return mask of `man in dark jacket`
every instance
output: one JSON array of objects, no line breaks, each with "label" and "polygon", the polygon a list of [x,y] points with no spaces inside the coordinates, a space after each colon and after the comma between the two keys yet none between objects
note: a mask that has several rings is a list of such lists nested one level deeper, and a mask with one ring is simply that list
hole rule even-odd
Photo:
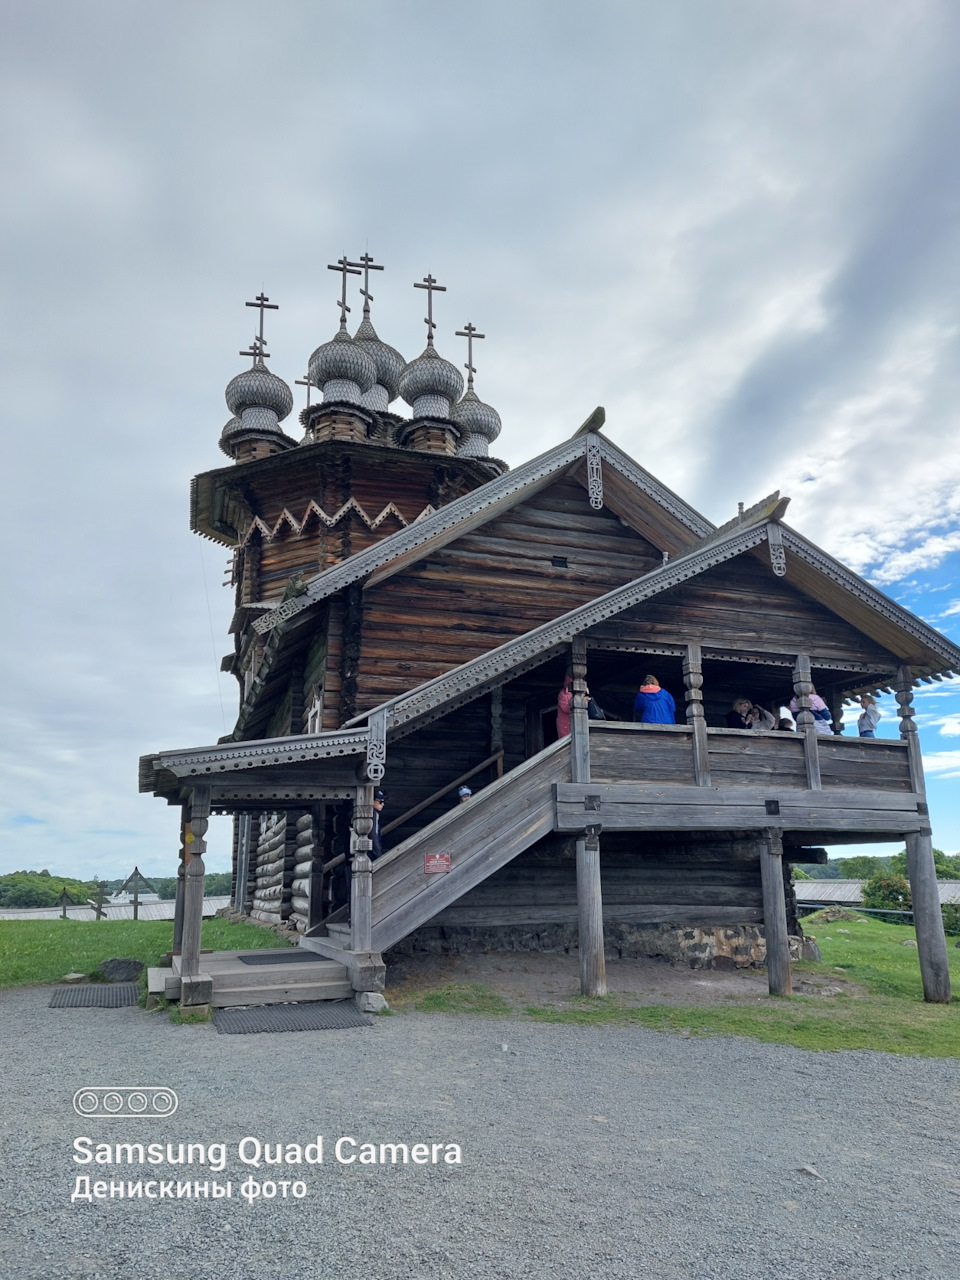
[{"label": "man in dark jacket", "polygon": [[375,860],[384,853],[380,831],[380,818],[387,798],[381,789],[375,789],[373,803],[373,823],[370,834],[370,838],[372,845],[370,856],[371,860]]},{"label": "man in dark jacket", "polygon": [[635,699],[634,708],[634,721],[645,723],[675,724],[675,703],[671,694],[661,687],[656,677],[648,674],[644,677],[642,685]]}]

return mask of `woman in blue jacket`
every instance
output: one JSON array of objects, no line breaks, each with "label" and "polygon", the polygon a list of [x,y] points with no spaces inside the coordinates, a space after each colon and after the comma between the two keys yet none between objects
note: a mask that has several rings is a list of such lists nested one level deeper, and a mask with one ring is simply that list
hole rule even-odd
[{"label": "woman in blue jacket", "polygon": [[652,675],[646,675],[635,699],[633,717],[635,722],[668,724],[675,724],[675,703],[671,694],[661,687],[656,677]]}]

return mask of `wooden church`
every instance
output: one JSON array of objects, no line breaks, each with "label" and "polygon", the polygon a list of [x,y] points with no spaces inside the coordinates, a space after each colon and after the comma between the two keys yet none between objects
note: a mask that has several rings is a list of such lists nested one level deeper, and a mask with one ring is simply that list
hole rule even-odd
[{"label": "wooden church", "polygon": [[[185,1005],[297,998],[295,994],[219,995],[215,966],[199,949],[205,829],[210,812],[234,814],[234,908],[298,931],[301,947],[335,962],[346,991],[376,993],[395,949],[578,948],[583,992],[603,993],[605,955],[680,954],[686,959],[766,960],[772,993],[789,993],[792,938],[798,934],[790,864],[823,860],[823,844],[886,841],[907,844],[925,997],[942,1002],[951,996],[911,690],[960,667],[959,648],[782,522],[788,500],[775,494],[717,528],[605,437],[600,408],[567,439],[513,470],[490,455],[501,419],[474,391],[473,325],[465,326],[468,380],[435,349],[432,276],[425,277],[428,344],[410,363],[378,337],[370,317],[372,259],[342,260],[341,328],[310,357],[301,439],[283,431],[293,394],[266,366],[263,294],[251,362],[225,389],[231,416],[219,440],[231,463],[193,480],[191,528],[232,551],[233,649],[223,663],[240,684],[236,728],[217,744],[151,753],[140,760],[140,788],[183,810],[175,949]],[[859,738],[843,731],[844,698],[893,686],[901,712],[900,738]],[[742,696],[773,708],[797,698],[796,731],[729,728],[726,712]],[[634,723],[634,694],[649,672],[675,697],[677,723]],[[363,320],[352,337],[347,328],[347,279],[362,272]],[[819,735],[809,704],[815,689],[832,710],[832,732]],[[570,732],[558,738],[556,701],[571,676]],[[588,716],[587,689],[606,719]]]}]

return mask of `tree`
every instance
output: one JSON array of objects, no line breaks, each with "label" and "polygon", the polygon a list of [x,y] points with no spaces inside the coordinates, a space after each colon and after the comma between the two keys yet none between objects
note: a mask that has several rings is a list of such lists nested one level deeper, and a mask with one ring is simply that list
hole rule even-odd
[{"label": "tree", "polygon": [[[863,885],[863,906],[874,910],[911,911],[912,901],[909,883],[904,875],[893,872],[878,871]],[[890,921],[895,922],[904,920],[902,916],[891,916]]]},{"label": "tree", "polygon": [[809,881],[812,877],[804,871],[801,867],[795,865],[793,868],[793,879],[796,881]]},{"label": "tree", "polygon": [[838,859],[837,863],[841,878],[849,879],[868,880],[878,872],[890,871],[891,867],[891,859],[887,857],[880,857],[860,855]]},{"label": "tree", "polygon": [[[940,880],[960,880],[960,855],[947,855],[941,850],[934,847],[933,852],[936,876]],[[907,855],[905,849],[894,855],[890,861],[892,871],[902,876],[907,876]]]}]

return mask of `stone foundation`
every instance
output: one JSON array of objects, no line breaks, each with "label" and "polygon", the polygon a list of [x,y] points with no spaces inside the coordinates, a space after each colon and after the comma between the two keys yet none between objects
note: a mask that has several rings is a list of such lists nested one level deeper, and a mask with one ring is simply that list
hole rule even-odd
[{"label": "stone foundation", "polygon": [[[655,958],[695,968],[733,969],[765,966],[766,946],[761,925],[747,925],[707,927],[605,922],[605,952],[608,959],[629,958]],[[541,925],[537,926],[461,927],[426,926],[417,930],[392,948],[383,958],[388,962],[403,955],[424,954],[455,954],[482,951],[506,951],[575,952],[578,946],[576,925]],[[789,938],[791,959],[820,960],[815,939],[796,935]]]}]

